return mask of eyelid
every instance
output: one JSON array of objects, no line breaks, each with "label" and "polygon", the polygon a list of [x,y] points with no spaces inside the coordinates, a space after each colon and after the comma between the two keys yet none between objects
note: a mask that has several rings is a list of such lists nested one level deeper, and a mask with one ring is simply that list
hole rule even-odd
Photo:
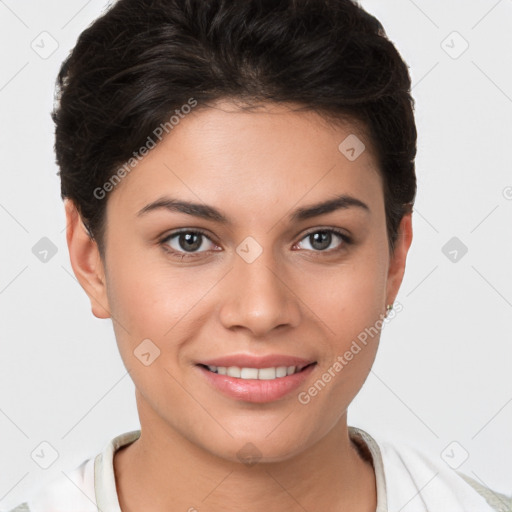
[{"label": "eyelid", "polygon": [[[207,254],[213,251],[210,250],[195,252],[178,251],[170,247],[167,242],[171,239],[182,233],[189,233],[200,234],[209,240],[213,244],[218,245],[208,232],[201,228],[181,228],[166,235],[160,239],[159,243],[165,251],[173,257],[179,258],[182,260],[191,260],[200,257],[201,254]],[[318,255],[335,253],[344,249],[346,245],[351,245],[353,242],[352,236],[348,235],[343,229],[331,226],[315,226],[306,231],[294,244],[294,247],[303,240],[312,234],[324,231],[333,233],[342,239],[343,242],[340,247],[334,249],[318,251],[306,250]],[[213,252],[220,252],[214,249]]]},{"label": "eyelid", "polygon": [[[317,227],[312,228],[304,233],[300,239],[301,240],[310,235],[317,232],[326,231],[333,232],[341,237],[344,241],[348,241],[348,243],[352,242],[352,238],[346,231],[341,228],[330,226],[323,226]],[[322,251],[317,251],[320,252]]]},{"label": "eyelid", "polygon": [[181,252],[171,248],[168,246],[168,242],[172,239],[183,233],[187,233],[200,234],[209,240],[212,244],[219,245],[215,241],[213,237],[206,231],[200,228],[182,228],[165,235],[159,239],[159,244],[163,246],[170,252],[187,255],[193,256],[195,254],[199,254],[204,253],[209,251],[202,251],[193,253]]}]

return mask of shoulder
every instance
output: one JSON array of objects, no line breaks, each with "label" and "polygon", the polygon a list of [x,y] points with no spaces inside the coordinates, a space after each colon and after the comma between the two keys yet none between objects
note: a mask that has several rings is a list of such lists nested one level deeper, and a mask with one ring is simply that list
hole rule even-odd
[{"label": "shoulder", "polygon": [[473,512],[512,512],[512,498],[489,488],[460,471],[451,468],[443,459],[412,445],[384,440],[377,441],[364,431],[358,430],[372,452],[376,473],[381,470],[386,494],[387,510],[400,510],[404,512],[428,511],[433,512],[442,511],[465,512],[469,509]]},{"label": "shoulder", "polygon": [[[506,512],[512,512],[512,499],[487,487],[460,471],[454,470],[443,460],[416,447],[383,442],[381,446],[384,464],[390,479],[395,484],[391,496],[400,503],[424,503],[429,509],[450,510],[467,510],[487,512],[495,511]],[[397,484],[405,480],[409,483],[408,488]]]},{"label": "shoulder", "polygon": [[30,497],[24,502],[20,504],[9,512],[83,512],[97,512],[94,488],[94,458],[90,458],[82,462],[78,467],[51,480],[42,487],[34,489]]},{"label": "shoulder", "polygon": [[98,512],[98,510],[120,510],[118,505],[113,464],[113,455],[117,449],[137,439],[140,435],[140,429],[120,434],[107,442],[103,450],[95,456],[83,461],[79,466],[67,473],[63,472],[60,476],[47,483],[42,487],[33,490],[32,495],[25,501],[8,512]]},{"label": "shoulder", "polygon": [[25,502],[12,509],[9,511],[7,512],[31,512],[27,502]]},{"label": "shoulder", "polygon": [[464,480],[482,496],[486,499],[487,503],[495,510],[499,512],[512,512],[512,496],[508,496],[493,490],[483,485],[476,480],[463,473],[458,472],[459,476]]}]

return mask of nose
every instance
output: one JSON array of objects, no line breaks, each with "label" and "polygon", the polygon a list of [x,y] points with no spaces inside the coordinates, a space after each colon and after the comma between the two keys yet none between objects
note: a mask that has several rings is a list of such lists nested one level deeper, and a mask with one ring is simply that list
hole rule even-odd
[{"label": "nose", "polygon": [[293,288],[293,283],[286,282],[287,273],[277,269],[270,250],[264,251],[255,261],[249,262],[240,257],[235,258],[234,268],[229,273],[224,283],[220,319],[225,328],[232,330],[248,330],[253,337],[264,337],[278,327],[282,329],[295,327],[299,324],[300,318],[299,298],[297,293]]}]

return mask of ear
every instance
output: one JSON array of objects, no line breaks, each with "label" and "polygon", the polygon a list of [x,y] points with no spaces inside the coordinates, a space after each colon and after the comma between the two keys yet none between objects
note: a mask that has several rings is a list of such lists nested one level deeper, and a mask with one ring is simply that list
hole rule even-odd
[{"label": "ear", "polygon": [[412,213],[406,213],[403,217],[399,226],[398,235],[395,244],[395,248],[391,257],[388,271],[386,304],[393,304],[397,295],[402,282],[406,264],[406,258],[412,242],[413,233],[412,232]]},{"label": "ear", "polygon": [[97,318],[105,319],[111,316],[108,301],[104,268],[96,242],[89,235],[76,208],[75,204],[70,199],[65,199],[66,227],[66,236],[71,265],[76,277],[90,299],[92,312]]}]

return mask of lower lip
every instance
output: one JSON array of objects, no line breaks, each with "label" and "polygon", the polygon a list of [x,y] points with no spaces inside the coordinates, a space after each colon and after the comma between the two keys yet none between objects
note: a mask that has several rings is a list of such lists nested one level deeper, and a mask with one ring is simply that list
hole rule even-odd
[{"label": "lower lip", "polygon": [[237,400],[256,403],[262,403],[274,401],[282,398],[298,388],[308,377],[312,372],[316,364],[312,364],[300,372],[291,375],[270,380],[248,379],[241,379],[215,373],[201,366],[197,366],[210,384],[217,389],[229,397]]}]

